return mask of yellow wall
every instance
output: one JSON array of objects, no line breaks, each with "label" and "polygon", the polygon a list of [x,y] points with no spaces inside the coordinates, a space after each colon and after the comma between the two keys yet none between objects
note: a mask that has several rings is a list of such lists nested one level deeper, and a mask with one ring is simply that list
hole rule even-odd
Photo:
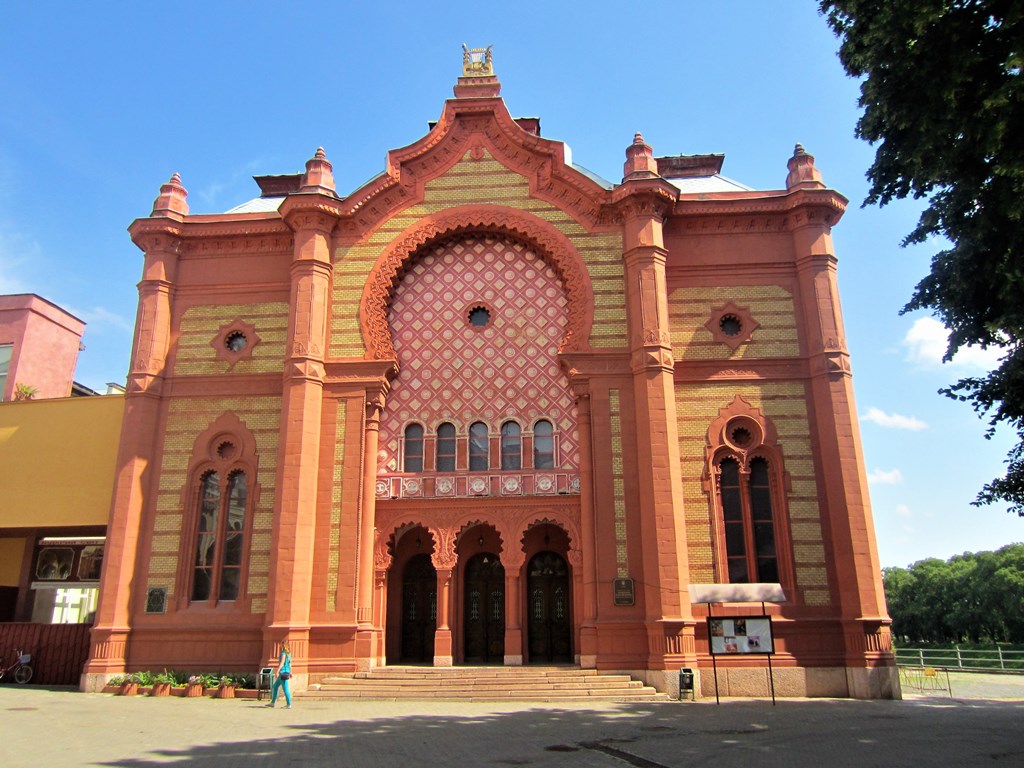
[{"label": "yellow wall", "polygon": [[9,539],[0,539],[0,586],[19,586],[21,569],[25,546],[25,538],[11,538]]},{"label": "yellow wall", "polygon": [[0,527],[107,525],[123,412],[123,396],[112,396],[50,399],[0,403],[0,466],[3,472],[3,502],[0,506]]}]

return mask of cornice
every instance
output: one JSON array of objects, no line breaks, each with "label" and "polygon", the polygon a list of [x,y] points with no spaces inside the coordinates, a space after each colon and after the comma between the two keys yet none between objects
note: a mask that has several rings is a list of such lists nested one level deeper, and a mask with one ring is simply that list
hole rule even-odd
[{"label": "cornice", "polygon": [[[848,200],[832,189],[801,189],[790,192],[719,193],[715,195],[681,196],[671,210],[666,226],[674,225],[686,229],[713,229],[719,231],[782,229],[793,229],[819,220],[827,226],[833,226],[845,212]],[[690,222],[699,218],[706,219],[699,224]]]}]

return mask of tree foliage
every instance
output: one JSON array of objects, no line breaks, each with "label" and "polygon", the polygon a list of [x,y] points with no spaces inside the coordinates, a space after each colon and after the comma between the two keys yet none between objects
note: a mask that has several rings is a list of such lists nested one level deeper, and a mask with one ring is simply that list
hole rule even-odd
[{"label": "tree foliage", "polygon": [[876,145],[876,156],[867,174],[871,187],[865,204],[883,204],[909,196],[928,199],[927,206],[904,245],[943,236],[952,246],[933,255],[930,273],[920,281],[904,310],[931,309],[951,331],[946,360],[965,344],[1004,350],[999,367],[986,376],[965,378],[940,391],[952,398],[971,403],[978,414],[989,418],[988,437],[1001,422],[1016,430],[1019,440],[1008,456],[1006,474],[990,482],[979,492],[975,506],[1005,500],[1018,515],[1024,516],[1024,158],[1024,4],[1019,0],[820,0],[820,9],[841,41],[839,56],[848,74],[862,79],[860,103],[864,111],[857,125],[856,135]]},{"label": "tree foliage", "polygon": [[916,562],[908,568],[886,568],[882,573],[894,637],[905,642],[993,642],[1024,643],[1024,544],[1012,544],[993,552],[965,553],[944,561],[933,558]]}]

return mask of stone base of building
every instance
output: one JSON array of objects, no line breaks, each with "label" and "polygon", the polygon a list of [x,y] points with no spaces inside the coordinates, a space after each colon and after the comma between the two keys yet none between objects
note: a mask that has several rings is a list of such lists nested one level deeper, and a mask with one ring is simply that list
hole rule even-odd
[{"label": "stone base of building", "polygon": [[102,692],[108,681],[115,676],[115,673],[83,673],[80,678],[79,690],[88,693],[98,693]]},{"label": "stone base of building", "polygon": [[[844,667],[774,668],[770,676],[766,665],[762,668],[739,668],[719,667],[717,674],[718,696],[723,697],[771,697],[773,682],[775,697],[780,698],[807,698],[902,699],[897,667],[856,668]],[[712,667],[695,670],[695,690],[698,697],[714,697],[716,693],[716,675]],[[679,697],[678,672],[664,672],[648,674],[662,675],[666,687],[662,688],[654,679],[647,682],[674,697]]]}]

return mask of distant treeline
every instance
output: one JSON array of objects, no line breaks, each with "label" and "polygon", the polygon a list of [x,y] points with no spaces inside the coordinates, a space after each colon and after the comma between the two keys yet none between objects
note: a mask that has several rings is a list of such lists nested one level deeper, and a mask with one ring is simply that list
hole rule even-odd
[{"label": "distant treeline", "polygon": [[924,643],[991,642],[1024,643],[1024,544],[1007,545],[994,552],[989,551],[957,555],[946,561],[934,558],[919,561],[907,568],[891,567],[882,572],[894,639],[899,643]]}]

